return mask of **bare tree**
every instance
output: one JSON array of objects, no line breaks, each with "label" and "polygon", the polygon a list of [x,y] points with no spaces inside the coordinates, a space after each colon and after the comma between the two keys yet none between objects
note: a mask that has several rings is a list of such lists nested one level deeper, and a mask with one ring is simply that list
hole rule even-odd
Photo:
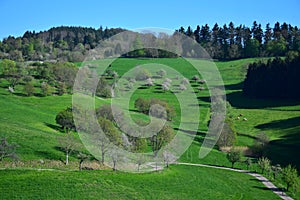
[{"label": "bare tree", "polygon": [[164,83],[163,82],[162,87],[163,91],[166,91],[170,90],[169,85],[170,84]]},{"label": "bare tree", "polygon": [[96,145],[94,146],[97,146],[97,150],[99,146],[99,149],[101,153],[101,164],[104,165],[105,160],[105,156],[107,152],[110,145],[110,143],[107,137],[105,137],[105,135],[98,133],[100,134],[94,134],[93,136],[93,140]]},{"label": "bare tree", "polygon": [[73,134],[69,133],[71,134],[66,134],[63,136],[58,137],[58,141],[60,146],[63,150],[64,151],[66,156],[65,163],[67,166],[69,162],[69,156],[74,150],[78,145],[78,142]]},{"label": "bare tree", "polygon": [[18,157],[15,152],[17,147],[17,145],[15,144],[9,144],[6,139],[7,138],[2,138],[0,141],[0,161],[1,161],[5,158],[18,159]]},{"label": "bare tree", "polygon": [[189,80],[187,78],[183,78],[181,82],[181,84],[185,85],[189,84]]},{"label": "bare tree", "polygon": [[79,170],[82,171],[83,162],[89,158],[89,155],[85,154],[81,152],[77,155],[77,156],[80,162],[79,163]]},{"label": "bare tree", "polygon": [[167,168],[169,167],[169,163],[174,161],[175,160],[175,156],[170,152],[168,151],[164,151],[163,154],[164,161]]},{"label": "bare tree", "polygon": [[184,84],[180,84],[179,87],[180,91],[181,89],[182,91],[187,89],[185,85]]},{"label": "bare tree", "polygon": [[138,173],[140,171],[140,167],[144,162],[145,164],[146,159],[144,155],[142,154],[138,155],[138,156],[136,160],[137,167]]},{"label": "bare tree", "polygon": [[155,73],[162,78],[163,77],[167,74],[165,70],[164,69],[161,69]]},{"label": "bare tree", "polygon": [[113,171],[117,171],[117,163],[125,159],[124,157],[125,156],[120,153],[122,152],[120,152],[116,149],[111,148],[109,154],[110,157],[113,165]]},{"label": "bare tree", "polygon": [[146,85],[149,86],[153,86],[154,84],[153,80],[151,78],[147,78],[149,79],[146,79]]}]

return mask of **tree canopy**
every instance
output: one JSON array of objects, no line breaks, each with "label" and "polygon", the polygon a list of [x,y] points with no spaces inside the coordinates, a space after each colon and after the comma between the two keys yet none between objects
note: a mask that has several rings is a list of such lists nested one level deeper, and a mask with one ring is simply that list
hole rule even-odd
[{"label": "tree canopy", "polygon": [[[284,22],[281,25],[278,21],[272,28],[269,23],[264,28],[258,22],[254,21],[251,28],[241,24],[236,26],[233,22],[221,26],[217,23],[211,27],[207,24],[200,26],[199,24],[194,31],[189,25],[187,28],[182,27],[174,31],[174,35],[181,33],[193,39],[204,47],[211,57],[215,59],[226,60],[237,59],[251,57],[283,56],[290,51],[300,51],[300,32],[297,26],[293,26]],[[52,28],[46,31],[37,32],[26,31],[23,36],[18,37],[9,36],[0,43],[0,59],[8,58],[16,61],[33,60],[49,60],[70,61],[74,62],[83,61],[89,50],[96,48],[99,42],[125,30],[121,28],[107,28],[99,27],[98,29],[81,27],[74,27],[63,26]],[[178,57],[173,53],[160,49],[142,48],[142,39],[138,36],[133,43],[133,51],[122,54],[123,57]],[[182,56],[187,57],[193,56],[195,53],[188,42],[184,42],[181,47],[183,51]],[[116,44],[115,48],[104,52],[105,56],[118,55],[122,53],[122,48],[121,44]]]}]

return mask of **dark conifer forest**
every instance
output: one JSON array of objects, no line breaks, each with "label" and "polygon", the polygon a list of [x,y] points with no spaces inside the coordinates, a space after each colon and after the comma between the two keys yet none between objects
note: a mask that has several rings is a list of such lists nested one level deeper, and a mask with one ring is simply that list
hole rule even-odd
[{"label": "dark conifer forest", "polygon": [[249,64],[247,75],[244,83],[244,87],[243,91],[245,95],[252,97],[259,98],[284,98],[293,99],[295,98],[300,99],[300,87],[299,89],[300,81],[299,77],[300,71],[300,56],[293,58],[287,57],[286,59],[282,59],[278,57],[274,59],[269,59],[267,63],[261,62]]}]

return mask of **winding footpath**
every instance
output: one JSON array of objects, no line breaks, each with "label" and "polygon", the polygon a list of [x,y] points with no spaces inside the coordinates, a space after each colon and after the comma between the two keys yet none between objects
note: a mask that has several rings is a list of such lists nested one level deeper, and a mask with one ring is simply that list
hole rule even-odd
[{"label": "winding footpath", "polygon": [[272,191],[282,199],[287,200],[293,200],[293,198],[292,198],[275,186],[273,183],[263,176],[257,173],[252,172],[245,170],[234,169],[225,167],[216,166],[201,164],[187,163],[177,162],[173,164],[180,165],[185,165],[192,166],[205,167],[219,169],[234,171],[242,173],[248,174],[254,177],[260,181],[268,188]]}]

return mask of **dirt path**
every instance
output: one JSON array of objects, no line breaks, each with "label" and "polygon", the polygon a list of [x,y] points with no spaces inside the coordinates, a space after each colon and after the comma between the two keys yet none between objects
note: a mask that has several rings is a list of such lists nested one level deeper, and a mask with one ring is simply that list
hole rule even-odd
[{"label": "dirt path", "polygon": [[290,197],[285,193],[283,192],[273,184],[273,183],[263,176],[257,173],[255,173],[245,170],[234,169],[225,167],[214,166],[202,164],[186,163],[185,163],[178,162],[173,164],[181,165],[185,165],[203,167],[207,167],[211,168],[228,170],[248,174],[254,177],[260,181],[268,188],[281,198],[285,200],[292,200],[294,199]]}]

